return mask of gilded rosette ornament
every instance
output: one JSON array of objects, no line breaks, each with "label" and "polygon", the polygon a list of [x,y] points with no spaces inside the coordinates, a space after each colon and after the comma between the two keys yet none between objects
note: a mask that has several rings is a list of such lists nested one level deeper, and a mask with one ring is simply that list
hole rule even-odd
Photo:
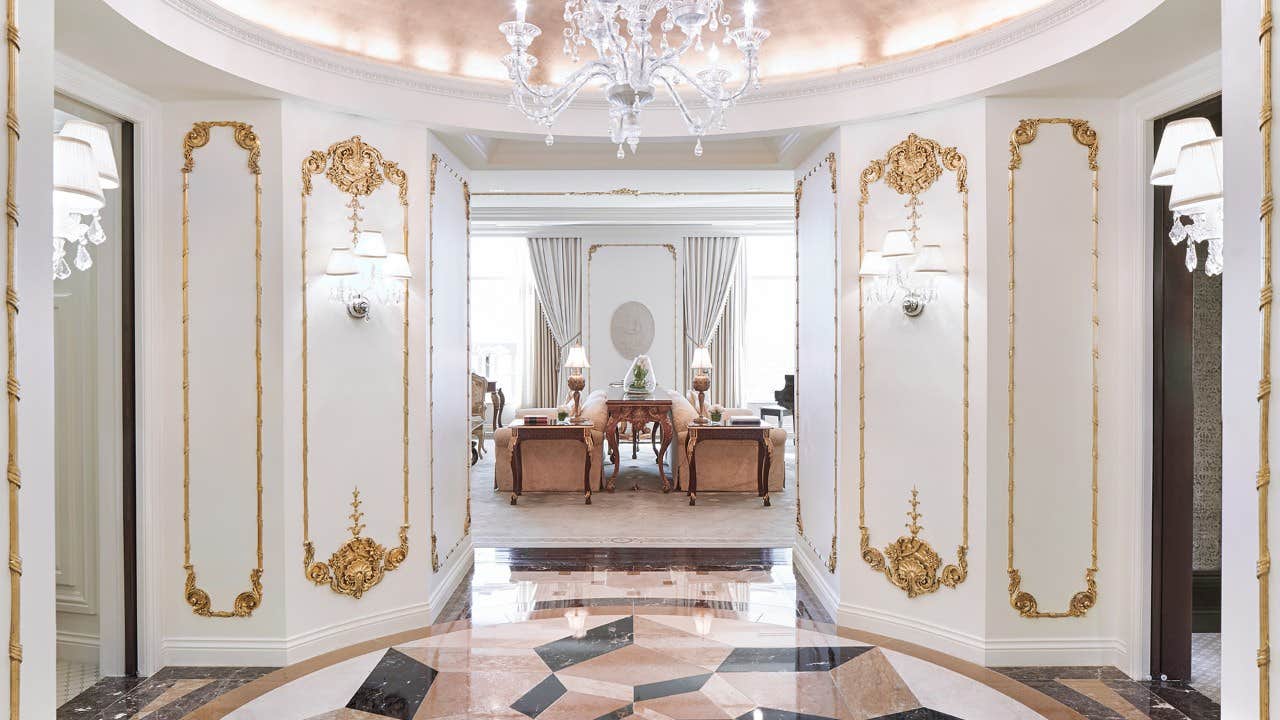
[{"label": "gilded rosette ornament", "polygon": [[308,355],[307,268],[307,201],[313,190],[313,176],[322,175],[341,193],[352,196],[347,206],[352,209],[353,231],[358,230],[360,201],[388,182],[398,189],[398,201],[402,209],[402,234],[403,250],[407,258],[409,247],[409,222],[408,178],[397,163],[385,159],[378,149],[364,142],[359,135],[333,144],[325,151],[312,151],[301,163],[301,249],[302,324],[301,333],[302,427],[303,563],[305,578],[317,585],[328,584],[333,591],[357,599],[381,582],[386,573],[396,570],[408,557],[409,503],[409,343],[410,293],[406,293],[402,329],[402,517],[398,533],[399,544],[389,548],[362,534],[365,527],[358,488],[352,492],[350,538],[331,554],[328,562],[315,561],[316,552],[309,531]]},{"label": "gilded rosette ornament", "polygon": [[898,195],[908,197],[907,207],[912,208],[912,221],[918,219],[919,196],[941,179],[946,172],[952,173],[962,206],[963,282],[963,351],[961,361],[962,401],[962,459],[960,468],[962,495],[962,532],[954,564],[947,564],[922,534],[919,491],[911,490],[908,533],[881,549],[873,544],[866,517],[866,486],[868,479],[866,463],[866,337],[864,278],[859,274],[858,324],[859,408],[859,510],[860,554],[864,562],[911,598],[936,592],[941,587],[955,588],[966,580],[968,572],[969,525],[969,256],[967,160],[955,147],[947,147],[911,132],[907,138],[890,149],[884,158],[871,161],[859,174],[858,218],[860,258],[866,251],[866,207],[870,201],[871,186],[882,181]]}]

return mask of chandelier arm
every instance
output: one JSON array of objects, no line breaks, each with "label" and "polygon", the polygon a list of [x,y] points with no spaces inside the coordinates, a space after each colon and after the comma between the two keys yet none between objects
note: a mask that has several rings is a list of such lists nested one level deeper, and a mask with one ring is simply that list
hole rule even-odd
[{"label": "chandelier arm", "polygon": [[[700,135],[705,131],[707,124],[696,118],[683,99],[676,90],[670,78],[664,75],[658,76],[666,87],[686,123],[690,131]],[[708,120],[708,124],[714,117],[714,110]]]},{"label": "chandelier arm", "polygon": [[620,40],[621,24],[616,22],[612,16],[605,19],[608,29],[608,42],[621,67],[626,78],[630,80],[630,67],[626,52],[625,53],[626,43],[620,48],[618,44]]},{"label": "chandelier arm", "polygon": [[526,101],[526,96],[515,92],[514,97],[520,110],[535,120],[542,121],[549,119],[554,120],[577,95],[588,82],[596,77],[606,77],[611,74],[610,69],[604,66],[593,68],[589,65],[574,75],[569,82],[559,88],[553,93],[543,96],[536,93],[530,93],[536,99],[540,101],[541,108],[530,108]]},{"label": "chandelier arm", "polygon": [[541,92],[531,87],[522,73],[516,73],[516,79],[518,87],[527,94],[547,103],[551,103],[568,90],[576,83],[584,82],[594,77],[600,77],[602,73],[606,76],[611,74],[611,67],[600,61],[591,61],[568,78],[565,83],[549,92]]}]

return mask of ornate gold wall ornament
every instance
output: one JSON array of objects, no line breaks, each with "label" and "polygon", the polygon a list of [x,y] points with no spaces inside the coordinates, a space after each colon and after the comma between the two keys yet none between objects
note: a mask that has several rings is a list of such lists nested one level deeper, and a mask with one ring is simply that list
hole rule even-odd
[{"label": "ornate gold wall ornament", "polygon": [[387,181],[398,188],[398,201],[402,208],[402,241],[404,255],[409,256],[409,207],[407,174],[396,163],[386,160],[378,149],[365,143],[359,135],[333,144],[326,151],[312,151],[301,163],[301,255],[300,260],[302,307],[301,333],[302,471],[304,575],[317,586],[328,583],[333,591],[358,599],[381,581],[385,574],[396,569],[407,557],[409,550],[409,443],[410,349],[409,338],[412,295],[406,286],[402,327],[402,519],[398,532],[399,544],[387,550],[373,540],[360,536],[364,526],[360,521],[358,490],[353,491],[353,536],[330,557],[329,563],[315,562],[315,547],[309,533],[308,338],[307,201],[312,191],[312,175],[322,174],[342,193],[351,195],[355,204]]},{"label": "ornate gold wall ornament", "polygon": [[967,158],[957,150],[911,132],[907,139],[890,149],[885,158],[873,160],[859,175],[858,222],[859,231],[858,254],[862,258],[866,244],[865,217],[871,185],[882,180],[897,193],[915,200],[941,178],[944,170],[954,173],[956,189],[962,204],[963,287],[962,418],[962,538],[956,550],[956,563],[944,565],[940,556],[920,534],[917,490],[912,490],[909,535],[901,537],[882,551],[873,546],[866,520],[866,379],[865,326],[863,280],[861,274],[858,281],[859,365],[859,509],[860,553],[863,560],[911,598],[935,592],[941,587],[955,588],[967,579],[969,539],[969,328],[969,205],[967,179]]},{"label": "ornate gold wall ornament", "polygon": [[18,450],[18,410],[20,387],[17,375],[17,343],[16,326],[19,307],[15,268],[16,235],[18,222],[18,211],[16,187],[19,134],[18,107],[18,73],[19,41],[15,0],[6,0],[7,87],[6,108],[6,187],[5,191],[6,239],[6,279],[5,283],[7,370],[6,388],[8,416],[7,434],[8,532],[8,556],[10,596],[9,629],[9,702],[11,719],[19,719],[22,657],[20,610],[22,562],[20,554],[19,501],[21,478]]},{"label": "ornate gold wall ornament", "polygon": [[[799,437],[800,426],[800,337],[800,228],[801,206],[805,183],[824,169],[828,170],[833,207],[833,269],[835,274],[833,315],[835,330],[833,387],[839,387],[840,321],[840,280],[838,166],[836,153],[830,152],[823,160],[810,169],[797,181],[794,189],[796,253],[795,301],[795,362],[797,370],[793,385],[795,389],[795,404],[793,410],[793,427],[795,438]],[[833,447],[837,448],[833,466],[833,531],[830,550],[825,564],[830,573],[835,573],[838,564],[839,492],[839,393],[833,393]],[[807,540],[804,530],[800,496],[800,472],[798,462],[795,471],[796,495],[796,527],[798,536]],[[809,542],[816,554],[818,548]]]},{"label": "ornate gold wall ornament", "polygon": [[[194,614],[204,617],[249,617],[262,602],[263,547],[263,455],[262,304],[262,198],[260,158],[261,145],[252,125],[234,121],[203,121],[195,123],[183,139],[182,194],[182,247],[181,252],[183,461],[183,508],[185,597]],[[254,218],[255,308],[256,440],[256,565],[249,573],[250,589],[237,594],[231,610],[213,611],[210,595],[198,586],[195,568],[191,560],[190,517],[190,492],[191,476],[190,459],[189,288],[189,199],[190,175],[194,168],[194,151],[208,145],[213,127],[232,129],[236,144],[248,152],[247,168],[254,179],[255,214]]]},{"label": "ornate gold wall ornament", "polygon": [[[1082,617],[1097,603],[1098,541],[1099,376],[1100,344],[1099,294],[1099,176],[1097,135],[1086,120],[1063,118],[1022,119],[1011,134],[1008,185],[1008,255],[1009,271],[1008,294],[1008,346],[1008,545],[1007,570],[1009,578],[1008,588],[1011,606],[1023,617],[1032,618]],[[1015,386],[1014,377],[1015,355],[1015,300],[1016,292],[1014,211],[1015,175],[1022,163],[1021,147],[1034,141],[1042,124],[1070,125],[1073,139],[1088,150],[1088,166],[1091,172],[1092,204],[1091,286],[1092,298],[1091,334],[1092,414],[1091,486],[1092,498],[1091,527],[1091,563],[1085,572],[1086,589],[1073,594],[1065,611],[1042,612],[1034,595],[1021,589],[1021,575],[1015,564],[1014,536],[1015,454]]]},{"label": "ornate gold wall ornament", "polygon": [[1270,474],[1269,447],[1269,424],[1271,397],[1271,369],[1273,298],[1273,259],[1272,255],[1274,204],[1272,153],[1273,133],[1273,100],[1272,79],[1274,22],[1272,8],[1273,0],[1262,0],[1259,38],[1261,59],[1262,93],[1259,129],[1262,141],[1263,183],[1260,216],[1262,227],[1262,261],[1263,271],[1259,305],[1262,333],[1258,398],[1259,408],[1259,465],[1256,480],[1259,543],[1256,575],[1259,593],[1259,640],[1257,654],[1257,665],[1259,669],[1259,709],[1262,720],[1270,719],[1270,607],[1269,496]]}]

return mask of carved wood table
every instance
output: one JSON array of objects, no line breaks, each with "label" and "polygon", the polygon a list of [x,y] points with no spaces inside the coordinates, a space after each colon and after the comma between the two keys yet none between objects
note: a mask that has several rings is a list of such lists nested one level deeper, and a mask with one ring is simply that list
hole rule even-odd
[{"label": "carved wood table", "polygon": [[696,447],[700,440],[748,440],[757,442],[758,447],[757,462],[758,475],[757,482],[758,495],[763,498],[763,506],[771,506],[768,483],[773,457],[771,434],[772,426],[763,423],[758,426],[699,425],[691,423],[688,427],[685,451],[688,459],[689,478],[688,493],[690,506],[696,505],[697,485],[696,456]]},{"label": "carved wood table", "polygon": [[[660,388],[650,395],[642,397],[628,396],[623,389],[610,387],[606,400],[607,420],[604,433],[609,447],[610,457],[614,467],[606,488],[610,492],[614,491],[621,465],[618,432],[619,424],[625,422],[633,428],[644,427],[650,423],[657,423],[661,429],[661,443],[657,451],[657,464],[664,494],[671,491],[671,484],[665,473],[663,459],[674,433],[671,414],[672,402]],[[638,489],[638,483],[633,489]]]},{"label": "carved wood table", "polygon": [[516,505],[518,497],[522,494],[522,462],[521,443],[530,440],[576,440],[583,443],[585,451],[584,476],[583,474],[585,504],[592,505],[591,472],[591,459],[593,451],[592,432],[594,425],[588,421],[580,424],[558,425],[526,425],[520,419],[510,425],[511,436],[509,446],[509,459],[512,475],[512,490],[510,505]]}]

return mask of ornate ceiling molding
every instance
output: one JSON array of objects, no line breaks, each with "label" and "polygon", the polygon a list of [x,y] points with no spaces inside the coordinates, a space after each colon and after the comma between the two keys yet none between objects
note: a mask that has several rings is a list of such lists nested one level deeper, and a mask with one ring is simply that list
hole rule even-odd
[{"label": "ornate ceiling molding", "polygon": [[[444,77],[398,65],[346,54],[289,38],[244,19],[206,0],[160,0],[166,5],[193,20],[236,41],[312,68],[357,80],[438,96],[507,105],[508,95],[506,85],[475,79]],[[997,27],[919,54],[866,68],[858,68],[810,78],[766,84],[764,89],[744,100],[742,105],[832,94],[899,81],[968,62],[1040,35],[1103,4],[1109,0],[1060,0],[1046,7],[1011,20]],[[580,104],[587,107],[606,107],[603,99],[583,98]]]}]

